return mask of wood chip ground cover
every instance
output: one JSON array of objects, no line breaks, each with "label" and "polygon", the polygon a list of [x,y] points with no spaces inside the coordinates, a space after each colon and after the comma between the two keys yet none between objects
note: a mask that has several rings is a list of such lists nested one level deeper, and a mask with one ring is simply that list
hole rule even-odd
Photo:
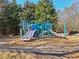
[{"label": "wood chip ground cover", "polygon": [[[43,51],[44,52],[54,52],[52,51],[56,52],[54,51],[59,52],[64,51],[69,52],[71,53],[68,53],[62,56],[48,55],[44,56],[46,55],[38,55],[31,53],[23,53],[23,52],[19,54],[18,52],[14,52],[4,51],[0,51],[0,59],[2,58],[5,59],[18,58],[19,59],[23,58],[21,59],[28,59],[26,58],[31,59],[62,59],[60,58],[65,59],[79,59],[79,51],[74,51],[79,49],[79,36],[67,36],[67,39],[59,38],[53,38],[39,39],[26,42],[21,41],[20,38],[13,38],[7,39],[3,41],[0,41],[0,46],[3,45],[7,45],[13,47],[18,47],[16,46],[25,47],[31,47],[39,49]],[[3,57],[6,56],[5,58]],[[11,57],[6,57],[9,56]]]}]

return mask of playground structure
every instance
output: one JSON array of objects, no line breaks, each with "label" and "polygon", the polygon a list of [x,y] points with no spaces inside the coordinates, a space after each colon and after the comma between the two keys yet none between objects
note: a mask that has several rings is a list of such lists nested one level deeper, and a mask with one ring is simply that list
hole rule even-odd
[{"label": "playground structure", "polygon": [[[62,37],[66,36],[66,26],[64,26],[65,31],[64,29],[64,35],[61,35],[53,31],[52,32],[53,26],[53,25],[49,20],[41,22],[36,22],[28,20],[21,20],[20,27],[20,36],[22,39],[23,40],[29,40],[33,37],[37,37],[41,38],[48,37],[57,36],[58,37]],[[64,25],[66,25],[65,23]]]}]

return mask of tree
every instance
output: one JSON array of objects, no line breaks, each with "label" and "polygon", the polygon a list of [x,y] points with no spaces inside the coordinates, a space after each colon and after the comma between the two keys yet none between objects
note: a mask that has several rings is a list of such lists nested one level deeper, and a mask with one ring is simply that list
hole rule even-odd
[{"label": "tree", "polygon": [[[61,12],[59,13],[63,13],[65,18],[63,18],[63,17],[61,14],[58,19],[60,18],[60,20],[59,19],[60,23],[64,23],[63,22],[62,20],[61,22],[61,19],[65,19],[67,23],[67,26],[68,32],[73,31],[78,31],[79,33],[79,2],[78,1],[74,3],[69,7],[63,8],[65,9]],[[63,25],[63,24],[60,26],[62,27]],[[62,16],[62,17],[61,17],[61,16]]]},{"label": "tree", "polygon": [[37,3],[39,4],[36,4],[32,3],[27,0],[24,6],[22,13],[19,15],[21,15],[21,19],[24,20],[33,20],[35,22],[40,22],[48,20],[55,25],[54,26],[53,28],[55,28],[55,27],[57,23],[57,14],[55,8],[54,8],[52,0],[41,0]]},{"label": "tree", "polygon": [[35,17],[34,16],[35,4],[30,2],[27,0],[24,5],[22,12],[20,13],[22,21],[23,20],[34,20]]},{"label": "tree", "polygon": [[16,0],[12,0],[12,2],[8,4],[6,8],[7,10],[7,19],[6,23],[8,32],[11,33],[17,34],[17,33],[19,30],[19,26],[18,25],[20,22],[20,17],[19,13],[21,12],[21,6],[16,3]]},{"label": "tree", "polygon": [[5,0],[0,0],[0,32],[2,32],[2,34],[5,34],[6,30],[6,7],[8,0],[7,1]]},{"label": "tree", "polygon": [[40,0],[37,5],[35,9],[35,14],[36,18],[34,18],[38,21],[44,21],[48,20],[54,24],[54,27],[52,28],[55,28],[55,26],[57,23],[57,14],[53,4],[52,0]]}]

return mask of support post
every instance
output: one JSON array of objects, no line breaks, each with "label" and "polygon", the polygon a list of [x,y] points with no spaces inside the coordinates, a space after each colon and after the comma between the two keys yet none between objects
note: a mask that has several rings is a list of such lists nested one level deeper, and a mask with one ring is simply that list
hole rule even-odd
[{"label": "support post", "polygon": [[20,27],[20,38],[22,38],[22,29]]},{"label": "support post", "polygon": [[64,21],[64,37],[67,36],[67,26],[65,18]]}]

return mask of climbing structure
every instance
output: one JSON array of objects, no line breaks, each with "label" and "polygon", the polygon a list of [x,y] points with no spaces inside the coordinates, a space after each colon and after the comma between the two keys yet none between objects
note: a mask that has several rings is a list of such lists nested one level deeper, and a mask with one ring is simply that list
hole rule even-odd
[{"label": "climbing structure", "polygon": [[66,25],[65,27],[66,23],[64,25],[64,35],[59,34],[53,31],[52,32],[53,26],[53,25],[49,20],[40,22],[36,22],[28,20],[22,20],[20,24],[20,37],[24,40],[29,40],[33,37],[40,37],[41,38],[54,36],[61,37],[65,37],[66,35],[67,30],[66,32]]},{"label": "climbing structure", "polygon": [[43,37],[41,38],[45,37],[49,37],[52,36],[52,31],[51,33],[53,26],[53,24],[49,21],[38,22],[34,22],[27,20],[22,20],[20,24],[20,34],[21,38],[25,38],[23,37],[28,36],[28,31],[30,36],[33,32],[29,33],[31,32],[29,31],[31,27],[32,24],[35,24],[36,25],[34,35],[32,36],[37,37]]}]

